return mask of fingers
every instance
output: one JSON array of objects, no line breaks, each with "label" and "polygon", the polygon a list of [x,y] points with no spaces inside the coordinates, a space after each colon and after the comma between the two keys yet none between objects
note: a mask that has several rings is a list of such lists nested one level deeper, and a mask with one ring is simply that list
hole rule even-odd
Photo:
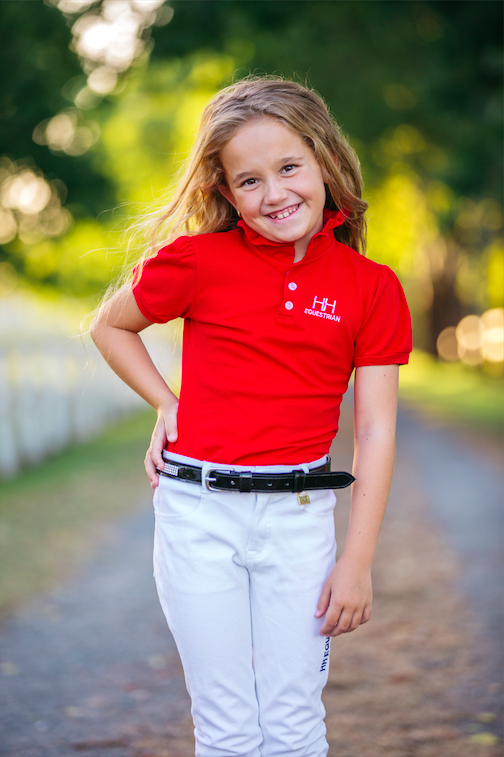
[{"label": "fingers", "polygon": [[364,608],[364,609],[360,623],[361,625],[368,622],[370,619],[372,611],[372,607],[369,605]]},{"label": "fingers", "polygon": [[153,438],[151,444],[148,451],[148,455],[155,468],[163,469],[164,465],[164,461],[162,455],[162,453],[166,446],[166,437],[163,432],[163,437]]},{"label": "fingers", "polygon": [[163,468],[164,463],[162,455],[163,451],[166,447],[167,441],[172,442],[176,441],[178,437],[177,428],[177,409],[176,407],[166,412],[159,414],[151,439],[151,443],[149,449],[150,455],[156,467]]},{"label": "fingers", "polygon": [[324,622],[319,632],[320,636],[329,636],[334,637],[354,631],[361,625],[369,621],[371,614],[371,606],[366,606],[362,609],[347,608],[336,605],[330,607]]},{"label": "fingers", "polygon": [[325,636],[334,635],[333,633],[335,628],[339,622],[342,611],[342,608],[337,606],[330,606],[323,624],[319,632],[320,636]]},{"label": "fingers", "polygon": [[160,410],[158,414],[158,418],[153,431],[150,445],[145,458],[144,466],[152,488],[156,488],[158,484],[158,475],[155,468],[163,469],[164,463],[162,454],[168,442],[174,442],[178,439],[177,418],[178,403],[164,410]]},{"label": "fingers", "polygon": [[322,590],[315,615],[318,618],[325,614],[328,608],[330,599],[331,592],[329,583],[326,581]]},{"label": "fingers", "polygon": [[159,417],[154,428],[150,445],[147,451],[144,463],[145,468],[151,487],[156,488],[158,484],[158,474],[155,468],[163,469],[164,463],[162,456],[162,452],[166,445],[166,437],[163,418]]},{"label": "fingers", "polygon": [[359,626],[362,613],[359,611],[353,613],[345,611],[343,611],[340,616],[338,622],[333,629],[330,635],[334,637],[346,633],[356,630]]},{"label": "fingers", "polygon": [[145,468],[150,484],[153,489],[157,487],[158,483],[159,475],[156,470],[156,466],[152,458],[150,448],[147,451],[144,463]]},{"label": "fingers", "polygon": [[163,416],[164,420],[164,424],[167,441],[172,443],[177,441],[178,435],[177,418],[178,404],[172,408]]}]

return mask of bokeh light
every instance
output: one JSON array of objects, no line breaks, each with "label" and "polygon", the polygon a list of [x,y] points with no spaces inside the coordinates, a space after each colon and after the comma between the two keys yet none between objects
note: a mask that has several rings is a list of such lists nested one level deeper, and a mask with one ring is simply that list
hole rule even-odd
[{"label": "bokeh light", "polygon": [[42,174],[34,169],[14,163],[4,157],[0,161],[0,244],[6,244],[18,236],[24,243],[31,244],[44,238],[58,236],[67,231],[72,223],[72,217],[68,210],[62,207],[59,193],[55,182],[48,182]]},{"label": "bokeh light", "polygon": [[48,204],[51,198],[51,189],[45,180],[37,175],[30,169],[25,169],[16,174],[12,175],[3,182],[0,194],[2,205],[6,208],[19,210],[21,214],[30,215],[35,215],[41,212]]},{"label": "bokeh light", "polygon": [[94,92],[101,95],[105,95],[108,94],[114,90],[118,81],[118,73],[106,66],[100,66],[90,73],[88,77],[88,87]]},{"label": "bokeh light", "polygon": [[[79,109],[88,109],[97,107],[102,97],[120,91],[119,80],[120,76],[128,71],[133,62],[149,54],[152,48],[150,29],[153,25],[164,26],[171,21],[174,11],[164,0],[104,0],[98,5],[95,0],[46,0],[64,13],[72,24],[72,36],[71,49],[79,55],[83,69],[87,76],[86,85],[72,95],[72,100]],[[79,140],[83,150],[85,145],[89,140],[89,135],[85,137],[81,134]],[[82,154],[82,152],[71,152],[68,154]]]},{"label": "bokeh light", "polygon": [[504,363],[504,308],[493,308],[478,316],[474,314],[463,317],[456,327],[451,326],[442,330],[437,339],[436,347],[439,357],[445,361],[455,361],[459,359],[467,365],[475,367],[482,365],[485,361],[492,364]]},{"label": "bokeh light", "polygon": [[14,216],[11,211],[4,208],[0,208],[0,244],[6,244],[16,237],[17,231],[17,224]]},{"label": "bokeh light", "polygon": [[484,330],[482,350],[484,359],[493,363],[500,362],[504,362],[504,308],[495,308],[485,312],[481,317],[481,320]]},{"label": "bokeh light", "polygon": [[437,339],[436,346],[439,357],[446,361],[451,362],[459,359],[456,334],[456,327],[451,326],[442,330]]},{"label": "bokeh light", "polygon": [[483,340],[483,327],[480,318],[476,315],[468,315],[461,320],[456,328],[456,334],[459,356],[465,364],[476,366],[483,362],[482,348]]},{"label": "bokeh light", "polygon": [[33,133],[33,140],[38,144],[47,145],[52,152],[63,152],[72,156],[82,155],[90,149],[99,139],[100,131],[98,124],[93,121],[80,122],[82,118],[79,112],[74,109],[59,113],[51,119],[47,119],[38,124]]},{"label": "bokeh light", "polygon": [[[102,66],[112,72],[122,72],[128,69],[134,59],[144,51],[146,41],[142,36],[145,29],[149,28],[156,21],[157,12],[165,0],[104,0],[99,10],[93,9],[78,18],[72,27],[73,47],[82,59],[88,63],[89,75],[97,66]],[[62,4],[58,2],[58,7],[63,10]],[[93,89],[93,80],[89,84]],[[109,76],[109,84],[113,81]]]},{"label": "bokeh light", "polygon": [[69,14],[73,14],[82,12],[88,9],[96,0],[56,0],[55,5],[64,13]]}]

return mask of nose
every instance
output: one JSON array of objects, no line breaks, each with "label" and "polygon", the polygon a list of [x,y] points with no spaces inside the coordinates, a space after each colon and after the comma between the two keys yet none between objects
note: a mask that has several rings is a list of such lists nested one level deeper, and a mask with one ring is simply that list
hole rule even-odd
[{"label": "nose", "polygon": [[265,203],[272,206],[277,205],[287,198],[287,192],[285,188],[279,180],[275,178],[271,178],[266,182],[264,198]]}]

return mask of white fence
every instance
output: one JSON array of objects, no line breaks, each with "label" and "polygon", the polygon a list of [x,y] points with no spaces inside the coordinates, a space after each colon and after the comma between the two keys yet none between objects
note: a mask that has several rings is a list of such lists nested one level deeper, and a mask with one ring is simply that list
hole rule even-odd
[{"label": "white fence", "polygon": [[[0,345],[0,477],[14,476],[24,465],[39,463],[46,457],[62,450],[65,446],[91,437],[100,431],[105,424],[116,418],[146,406],[144,402],[115,375],[102,359],[89,337],[71,339],[63,336],[40,335],[30,339],[18,339],[13,343]],[[147,331],[145,340],[153,358],[163,374],[176,383],[179,355],[169,331],[153,328]]]}]

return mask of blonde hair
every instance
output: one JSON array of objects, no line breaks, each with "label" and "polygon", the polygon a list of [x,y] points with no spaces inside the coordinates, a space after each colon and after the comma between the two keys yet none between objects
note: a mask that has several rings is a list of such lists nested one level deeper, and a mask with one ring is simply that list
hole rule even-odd
[{"label": "blonde hair", "polygon": [[219,186],[226,183],[219,155],[222,149],[241,127],[253,120],[264,117],[276,119],[291,129],[309,144],[326,175],[326,208],[344,210],[346,217],[345,223],[335,231],[337,238],[364,255],[366,248],[366,223],[364,215],[368,205],[361,197],[363,182],[358,158],[341,129],[331,116],[323,99],[317,92],[298,83],[275,76],[250,76],[222,89],[209,103],[203,112],[197,135],[185,168],[179,179],[174,196],[161,213],[150,214],[147,222],[150,229],[150,242],[148,250],[142,256],[141,262],[163,245],[169,243],[179,236],[224,231],[234,228],[238,220],[238,213],[219,191]]}]

